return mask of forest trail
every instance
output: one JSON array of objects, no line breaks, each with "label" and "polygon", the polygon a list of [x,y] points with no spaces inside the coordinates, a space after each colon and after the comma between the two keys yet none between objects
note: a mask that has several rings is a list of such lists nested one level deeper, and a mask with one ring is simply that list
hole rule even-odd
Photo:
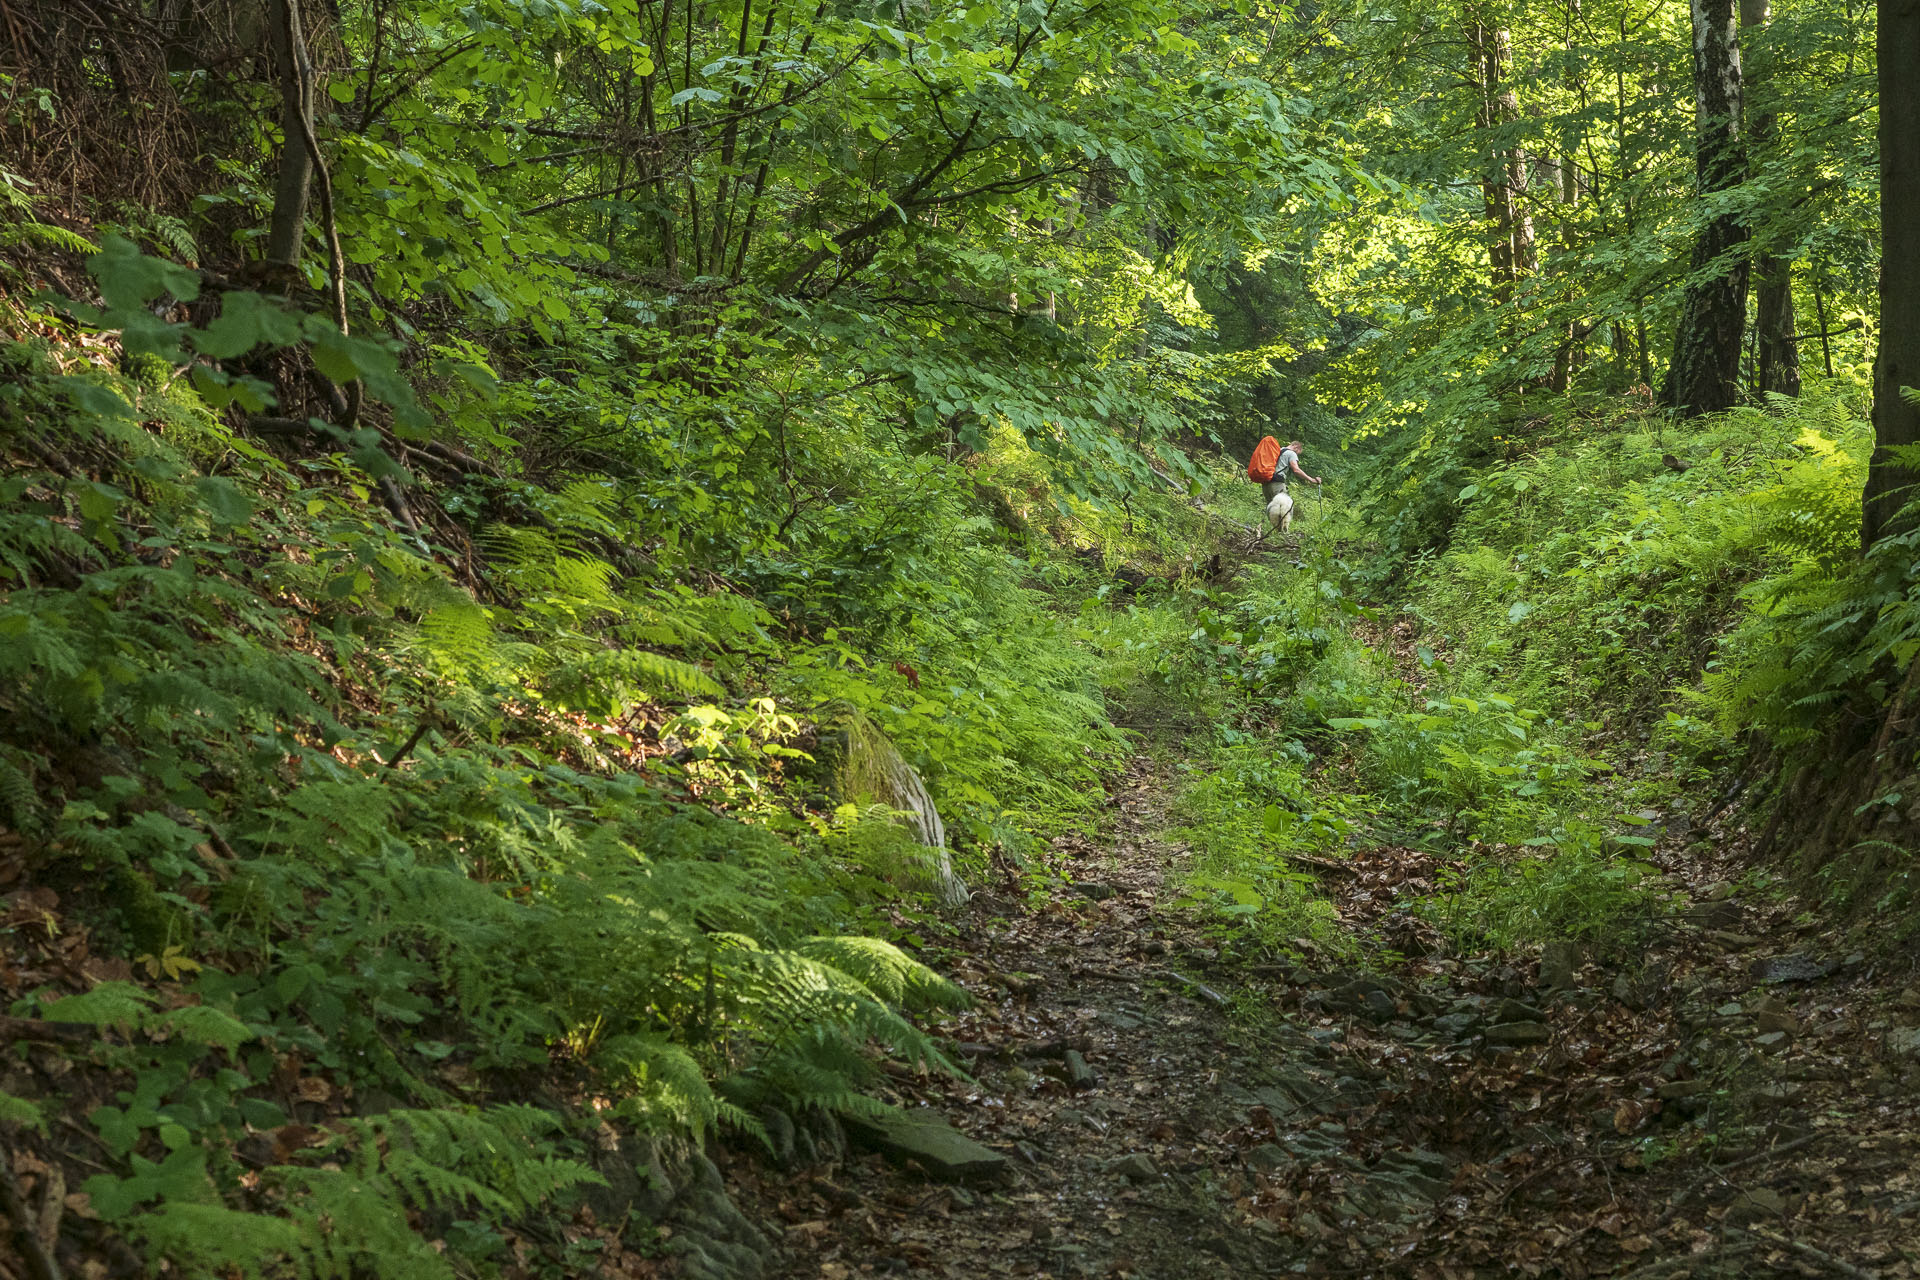
[{"label": "forest trail", "polygon": [[983,886],[960,921],[946,969],[978,1002],[944,1027],[971,1071],[972,1082],[896,1074],[889,1101],[933,1112],[1008,1160],[999,1178],[948,1186],[869,1151],[794,1177],[739,1158],[728,1172],[744,1208],[780,1240],[778,1275],[836,1280],[856,1275],[1106,1277],[1309,1275],[1572,1276],[1914,1275],[1920,1258],[1920,1100],[1897,1083],[1902,1055],[1919,1053],[1920,988],[1894,989],[1859,957],[1797,923],[1795,903],[1738,892],[1695,852],[1660,849],[1656,857],[1699,905],[1655,926],[1640,965],[1588,964],[1574,947],[1549,948],[1538,969],[1484,956],[1443,956],[1438,934],[1401,908],[1448,870],[1428,853],[1377,847],[1311,868],[1369,951],[1364,966],[1222,955],[1174,902],[1167,878],[1183,853],[1163,836],[1173,769],[1142,757],[1115,786],[1107,830],[1056,842],[1072,877],[1029,900],[1009,884]]}]

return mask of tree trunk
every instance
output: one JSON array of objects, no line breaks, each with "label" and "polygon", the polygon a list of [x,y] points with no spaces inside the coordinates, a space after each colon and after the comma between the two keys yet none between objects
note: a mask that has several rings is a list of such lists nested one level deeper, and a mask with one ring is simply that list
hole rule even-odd
[{"label": "tree trunk", "polygon": [[1757,364],[1755,378],[1755,390],[1798,396],[1802,389],[1796,319],[1791,288],[1791,260],[1781,255],[1769,255],[1761,260],[1757,294]]},{"label": "tree trunk", "polygon": [[[1727,409],[1738,403],[1740,358],[1745,326],[1748,263],[1745,249],[1749,231],[1734,214],[1719,215],[1702,228],[1692,249],[1692,270],[1675,335],[1674,353],[1662,395],[1663,402],[1690,416]],[[1742,181],[1745,168],[1740,122],[1742,87],[1735,0],[1691,0],[1697,133],[1696,181],[1701,195],[1727,190]]]},{"label": "tree trunk", "polygon": [[1879,137],[1881,222],[1880,343],[1874,369],[1874,448],[1864,497],[1862,539],[1865,548],[1884,535],[1909,494],[1902,491],[1920,478],[1913,469],[1899,465],[1889,450],[1920,443],[1920,406],[1904,398],[1902,389],[1920,387],[1920,78],[1913,69],[1920,66],[1920,0],[1879,0],[1877,50],[1880,99]]},{"label": "tree trunk", "polygon": [[[1572,258],[1571,220],[1580,194],[1579,173],[1574,156],[1570,152],[1557,168],[1555,187],[1562,207],[1558,230],[1560,264],[1554,269],[1563,273]],[[1565,394],[1570,390],[1573,371],[1578,362],[1585,334],[1580,324],[1570,320],[1564,326],[1561,341],[1557,344],[1548,386],[1554,394]]]},{"label": "tree trunk", "polygon": [[312,115],[311,87],[314,80],[301,22],[299,0],[273,0],[268,26],[275,71],[281,93],[281,155],[266,254],[267,262],[290,273],[298,268],[302,251],[308,199],[314,161],[303,140]]},{"label": "tree trunk", "polygon": [[[1489,232],[1490,272],[1494,298],[1501,303],[1511,299],[1514,284],[1536,267],[1536,251],[1532,221],[1521,200],[1528,184],[1524,149],[1491,141],[1482,161],[1482,192]],[[1479,126],[1484,131],[1516,121],[1520,114],[1516,92],[1506,81],[1511,58],[1510,32],[1485,21],[1476,13],[1470,12],[1467,19],[1469,42],[1473,60],[1473,77],[1480,87]]]},{"label": "tree trunk", "polygon": [[[1767,250],[1755,256],[1756,286],[1756,353],[1753,390],[1798,396],[1802,386],[1791,278],[1792,256]],[[1772,111],[1755,112],[1747,121],[1746,142],[1749,158],[1763,155],[1773,144],[1777,135],[1777,120]],[[1769,0],[1740,0],[1741,28],[1757,33],[1770,22]],[[1743,67],[1744,89],[1749,100],[1756,96],[1754,90],[1772,70],[1770,61],[1755,57],[1750,50]]]}]

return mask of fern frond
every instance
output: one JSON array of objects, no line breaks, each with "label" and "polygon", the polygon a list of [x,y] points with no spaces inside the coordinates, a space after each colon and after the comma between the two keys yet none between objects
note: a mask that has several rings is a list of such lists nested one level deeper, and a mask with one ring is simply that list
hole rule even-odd
[{"label": "fern frond", "polygon": [[38,1105],[31,1101],[0,1090],[0,1131],[16,1128],[28,1128],[42,1133],[46,1132],[46,1120]]},{"label": "fern frond", "polygon": [[805,940],[798,948],[802,954],[856,978],[864,985],[892,1003],[918,1009],[964,1007],[969,1001],[963,990],[887,941],[869,937],[841,935],[816,937]]}]

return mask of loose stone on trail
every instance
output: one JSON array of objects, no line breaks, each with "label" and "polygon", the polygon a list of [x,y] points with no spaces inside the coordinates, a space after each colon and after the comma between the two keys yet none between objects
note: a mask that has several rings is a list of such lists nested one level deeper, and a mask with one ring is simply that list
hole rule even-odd
[{"label": "loose stone on trail", "polygon": [[1567,989],[1576,986],[1578,970],[1584,958],[1584,946],[1570,940],[1554,940],[1543,945],[1539,968],[1539,986],[1549,990]]},{"label": "loose stone on trail", "polygon": [[1833,966],[1801,954],[1756,959],[1748,970],[1755,980],[1765,983],[1790,983],[1815,981],[1832,971]]},{"label": "loose stone on trail", "polygon": [[897,1162],[913,1161],[933,1179],[941,1181],[989,1181],[1005,1175],[1009,1164],[1007,1157],[977,1143],[931,1114],[923,1116],[891,1108],[879,1115],[843,1114],[842,1124],[858,1144],[879,1151]]}]

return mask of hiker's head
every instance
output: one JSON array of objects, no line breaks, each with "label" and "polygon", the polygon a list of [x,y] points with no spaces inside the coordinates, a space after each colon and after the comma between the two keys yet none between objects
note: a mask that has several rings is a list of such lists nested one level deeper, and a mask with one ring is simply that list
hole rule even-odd
[{"label": "hiker's head", "polygon": [[1297,454],[1301,454],[1304,449],[1304,443],[1298,440],[1289,441],[1288,448]]}]

